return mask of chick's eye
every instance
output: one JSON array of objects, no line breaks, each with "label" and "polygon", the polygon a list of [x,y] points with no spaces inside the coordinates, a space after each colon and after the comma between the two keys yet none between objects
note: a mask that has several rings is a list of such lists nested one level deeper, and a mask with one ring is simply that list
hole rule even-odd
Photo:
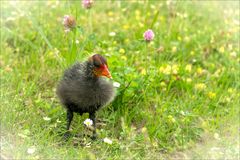
[{"label": "chick's eye", "polygon": [[100,67],[100,62],[96,61],[93,62],[95,63],[93,63],[95,67]]}]

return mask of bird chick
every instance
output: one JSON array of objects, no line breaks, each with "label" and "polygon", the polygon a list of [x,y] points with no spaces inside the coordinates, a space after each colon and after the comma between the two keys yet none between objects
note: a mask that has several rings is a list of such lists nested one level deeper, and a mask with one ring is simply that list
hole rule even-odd
[{"label": "bird chick", "polygon": [[103,76],[108,78],[112,78],[108,68],[107,60],[102,56],[98,54],[94,54],[96,55],[91,56],[87,61],[80,63],[79,62],[73,65],[73,66],[66,70],[62,78],[57,87],[57,94],[62,104],[66,108],[67,114],[67,133],[68,133],[73,117],[73,112],[78,113],[81,115],[84,113],[89,113],[89,118],[93,121],[93,125],[94,129],[92,138],[95,139],[96,137],[96,120],[95,115],[98,110],[109,103],[114,99],[115,95],[115,91],[112,83],[103,78]]}]

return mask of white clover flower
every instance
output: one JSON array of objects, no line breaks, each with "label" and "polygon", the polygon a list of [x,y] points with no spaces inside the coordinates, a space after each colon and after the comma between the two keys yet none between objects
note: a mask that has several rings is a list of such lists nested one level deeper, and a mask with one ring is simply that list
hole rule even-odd
[{"label": "white clover flower", "polygon": [[117,88],[121,87],[120,86],[120,83],[116,82],[113,82],[113,86]]},{"label": "white clover flower", "polygon": [[111,32],[110,31],[109,36],[113,37],[117,34],[115,32]]},{"label": "white clover flower", "polygon": [[75,43],[78,44],[79,44],[79,40],[76,40]]},{"label": "white clover flower", "polygon": [[220,137],[218,133],[214,133],[214,137],[216,140],[220,140]]},{"label": "white clover flower", "polygon": [[104,143],[111,144],[113,143],[111,139],[110,141],[110,139],[106,137],[106,138],[103,139]]},{"label": "white clover flower", "polygon": [[28,147],[27,152],[29,154],[33,154],[36,150],[37,149],[33,146],[29,148]]},{"label": "white clover flower", "polygon": [[237,57],[237,53],[235,52],[231,52],[230,55],[232,58],[236,58]]},{"label": "white clover flower", "polygon": [[92,126],[93,125],[93,121],[90,119],[86,119],[83,123],[88,127]]},{"label": "white clover flower", "polygon": [[52,119],[48,117],[44,117],[42,118],[46,121],[50,121]]},{"label": "white clover flower", "polygon": [[184,116],[185,114],[185,112],[184,111],[180,111],[180,114]]},{"label": "white clover flower", "polygon": [[67,29],[64,30],[65,33],[67,33],[71,31],[71,30],[67,28]]}]

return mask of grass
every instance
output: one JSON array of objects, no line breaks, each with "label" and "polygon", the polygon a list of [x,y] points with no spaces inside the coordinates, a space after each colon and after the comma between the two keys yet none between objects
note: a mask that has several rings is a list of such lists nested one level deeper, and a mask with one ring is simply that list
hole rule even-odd
[{"label": "grass", "polygon": [[[203,140],[206,133],[209,139],[215,139],[219,141],[234,132],[239,139],[239,62],[239,44],[240,31],[239,24],[239,3],[235,1],[228,2],[220,1],[174,1],[170,3],[162,1],[102,1],[96,2],[91,10],[83,9],[80,1],[49,1],[15,2],[1,1],[1,53],[0,57],[1,91],[1,156],[6,158],[21,159],[25,158],[34,159],[160,159],[171,158],[171,154],[188,150]],[[99,111],[97,116],[100,121],[98,128],[99,140],[93,141],[86,137],[73,137],[64,144],[61,137],[65,130],[65,111],[61,106],[55,94],[56,85],[64,70],[75,61],[82,61],[93,53],[99,53],[105,55],[108,59],[110,70],[115,81],[119,82],[122,86],[118,89],[116,99],[109,105]],[[76,18],[78,27],[75,31],[65,34],[62,24],[62,17],[68,13]],[[87,115],[82,116],[75,116],[72,127],[72,133],[89,133],[84,127],[83,122]],[[149,27],[156,33],[153,41],[147,44],[143,40],[142,35]],[[106,144],[101,140],[106,137],[114,141],[112,145]],[[35,148],[35,152],[31,154],[26,151],[30,148]],[[110,36],[109,32],[115,32],[116,36]],[[232,157],[235,158],[239,157],[239,152]],[[80,43],[75,43],[76,39]]]}]

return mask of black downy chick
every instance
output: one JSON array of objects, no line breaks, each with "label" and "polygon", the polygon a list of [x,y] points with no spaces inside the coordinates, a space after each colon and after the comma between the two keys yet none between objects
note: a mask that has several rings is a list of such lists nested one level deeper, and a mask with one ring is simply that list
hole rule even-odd
[{"label": "black downy chick", "polygon": [[96,120],[95,115],[98,110],[105,105],[109,104],[113,100],[115,95],[115,91],[113,86],[111,82],[101,77],[104,76],[110,78],[112,77],[109,71],[106,59],[102,55],[96,54],[89,58],[86,62],[81,63],[77,63],[65,71],[63,77],[57,87],[57,94],[62,104],[66,108],[67,114],[67,133],[68,133],[73,116],[73,112],[79,113],[81,115],[84,113],[89,113],[89,118],[93,121],[93,125],[94,129],[92,138],[95,139],[96,137]]}]

